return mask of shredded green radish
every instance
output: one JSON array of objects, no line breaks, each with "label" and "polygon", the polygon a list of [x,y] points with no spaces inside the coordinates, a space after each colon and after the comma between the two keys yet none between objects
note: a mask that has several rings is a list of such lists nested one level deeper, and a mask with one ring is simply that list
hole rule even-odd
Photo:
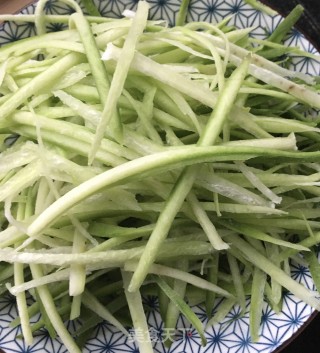
[{"label": "shredded green radish", "polygon": [[[320,310],[318,246],[320,242],[318,205],[320,198],[320,116],[320,90],[318,78],[289,69],[287,64],[297,55],[319,60],[319,56],[284,46],[283,40],[303,12],[299,5],[266,40],[251,37],[252,28],[238,29],[229,25],[229,18],[217,24],[187,21],[188,0],[182,1],[175,26],[171,27],[164,21],[149,20],[150,6],[145,0],[138,1],[137,11],[126,10],[120,19],[101,17],[92,0],[83,0],[86,16],[75,0],[62,0],[76,11],[71,15],[44,15],[46,0],[39,0],[34,15],[1,15],[0,20],[34,23],[38,35],[0,47],[0,293],[16,296],[18,317],[11,322],[12,328],[20,324],[26,345],[31,345],[38,330],[46,328],[52,338],[59,337],[69,353],[81,352],[97,324],[107,321],[129,339],[131,327],[140,352],[154,352],[144,299],[150,295],[157,296],[164,328],[173,334],[163,338],[165,347],[171,346],[181,314],[198,333],[200,341],[205,347],[207,326],[222,322],[234,304],[240,307],[240,316],[249,311],[251,341],[259,341],[260,323],[265,301],[276,312],[280,312],[284,293],[288,290],[315,310]],[[291,260],[309,268],[316,290],[310,290],[290,276]],[[64,23],[68,28],[55,33],[46,33],[47,22]],[[205,325],[195,313],[192,305],[203,305],[207,318]],[[77,333],[70,333],[64,324],[68,321],[83,322]],[[247,0],[247,4],[264,9],[257,1]],[[36,323],[33,318],[40,313],[40,318]]]}]

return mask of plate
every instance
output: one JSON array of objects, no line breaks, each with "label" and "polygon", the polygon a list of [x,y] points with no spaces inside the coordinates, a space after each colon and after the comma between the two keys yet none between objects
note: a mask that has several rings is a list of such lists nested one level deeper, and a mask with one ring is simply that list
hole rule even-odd
[{"label": "plate", "polygon": [[[166,333],[163,327],[160,317],[157,297],[152,296],[144,298],[144,303],[148,310],[148,321],[155,352],[162,353],[267,353],[274,352],[297,333],[300,328],[308,321],[313,314],[313,309],[302,302],[290,293],[284,293],[283,309],[280,314],[274,312],[266,302],[264,307],[259,342],[255,343],[250,340],[248,311],[242,317],[238,306],[233,307],[222,322],[211,327],[206,330],[207,346],[202,347],[197,332],[189,327],[188,323],[181,316],[178,325],[179,329],[176,339],[169,350],[164,347],[163,337]],[[224,18],[231,16],[231,23],[239,28],[254,27],[253,35],[258,38],[264,38],[276,28],[282,19],[279,15],[271,16],[254,9],[241,0],[200,0],[191,2],[188,15],[188,21],[207,21],[215,23],[220,21]],[[6,353],[29,352],[65,353],[67,351],[59,340],[54,340],[50,338],[46,330],[41,330],[32,346],[26,347],[24,341],[16,338],[20,333],[20,328],[9,328],[9,322],[18,315],[14,297],[6,295],[0,298],[0,346]],[[105,321],[97,326],[93,335],[88,341],[83,351],[85,353],[97,353],[110,352],[114,353],[139,352],[134,337],[126,337]],[[179,9],[180,1],[174,0],[149,0],[150,8],[150,18],[155,19],[164,19],[173,24]],[[32,36],[35,32],[33,24],[29,23],[22,23],[18,24],[10,22],[3,25],[0,29],[0,41],[1,45],[26,37]],[[101,13],[106,16],[119,17],[125,9],[134,9],[136,5],[136,0],[111,0],[96,2]],[[310,289],[315,289],[310,274],[306,268],[297,264],[291,264],[291,276]],[[314,75],[320,75],[320,66],[316,61],[306,58],[297,58],[293,64],[294,69]],[[298,46],[311,53],[316,53],[316,49],[297,31],[293,31],[287,39],[287,44],[291,46]],[[70,14],[70,8],[66,5],[55,0],[48,0],[46,7],[47,14]],[[205,310],[200,306],[193,306],[194,311],[202,321],[206,321]],[[35,5],[30,5],[20,11],[25,14],[34,13]],[[67,322],[68,327],[71,331],[77,329],[77,322]],[[49,30],[56,31],[62,28],[60,24],[51,24]],[[221,302],[217,300],[214,311],[218,308]],[[251,300],[247,299],[247,309]]]}]

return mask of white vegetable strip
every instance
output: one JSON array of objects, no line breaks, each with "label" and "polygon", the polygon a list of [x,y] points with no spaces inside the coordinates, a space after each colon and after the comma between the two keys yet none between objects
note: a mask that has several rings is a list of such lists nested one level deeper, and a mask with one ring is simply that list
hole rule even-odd
[{"label": "white vegetable strip", "polygon": [[257,175],[248,167],[243,163],[241,162],[237,162],[238,167],[239,166],[240,170],[247,179],[264,195],[274,203],[277,204],[281,203],[282,199],[282,198],[278,196],[269,188],[264,184],[261,181]]},{"label": "white vegetable strip", "polygon": [[101,112],[92,107],[78,99],[75,98],[69,94],[61,90],[56,90],[58,91],[53,91],[54,96],[59,98],[63,103],[71,108],[73,112],[77,114],[82,117],[89,122],[94,126],[96,127],[98,125],[99,121],[101,118]]}]

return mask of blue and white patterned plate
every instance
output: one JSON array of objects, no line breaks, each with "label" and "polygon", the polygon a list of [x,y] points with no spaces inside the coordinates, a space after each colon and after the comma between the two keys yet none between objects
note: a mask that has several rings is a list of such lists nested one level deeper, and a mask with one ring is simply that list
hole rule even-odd
[{"label": "blue and white patterned plate", "polygon": [[[224,320],[206,330],[207,346],[202,348],[199,335],[181,317],[178,325],[181,329],[170,349],[166,350],[163,344],[164,338],[168,333],[164,330],[160,317],[157,298],[153,297],[145,298],[145,304],[148,308],[148,319],[151,338],[154,344],[154,351],[160,353],[270,353],[274,353],[302,327],[313,316],[313,309],[289,293],[284,295],[283,311],[279,314],[275,313],[266,302],[263,312],[259,343],[252,343],[249,332],[249,316],[248,312],[240,317],[240,310],[237,306],[233,307]],[[270,16],[252,8],[241,0],[192,0],[189,8],[188,21],[209,21],[215,23],[232,14],[231,22],[239,28],[254,27],[253,36],[263,39],[277,27],[282,18],[278,15]],[[18,336],[21,332],[20,328],[9,328],[9,322],[18,315],[14,299],[10,294],[0,298],[0,348],[7,353],[28,352],[68,353],[59,340],[52,340],[46,331],[42,330],[35,338],[34,344],[28,348]],[[122,333],[115,330],[113,326],[105,322],[97,326],[93,335],[84,348],[83,353],[139,353],[134,337],[125,337]],[[148,0],[150,7],[150,17],[154,19],[164,19],[173,25],[180,6],[180,0]],[[30,23],[17,24],[10,22],[0,27],[0,45],[34,35],[34,26]],[[119,17],[124,9],[134,9],[138,0],[94,0],[103,16]],[[314,75],[320,75],[320,64],[311,58],[296,58],[294,69]],[[293,31],[287,39],[287,45],[297,46],[309,52],[316,53],[316,49],[297,31]],[[314,289],[311,277],[307,269],[299,265],[292,265],[292,277],[302,283],[310,289]],[[48,0],[46,7],[47,14],[70,14],[70,8],[56,0]],[[194,310],[204,323],[207,319],[203,307],[195,306]],[[36,5],[31,5],[21,10],[22,13],[29,14],[33,13]],[[53,24],[49,29],[53,31],[61,29],[61,25]],[[68,323],[70,330],[76,330],[75,323]],[[249,312],[250,301],[248,298],[247,307]],[[221,304],[217,301],[215,309]]]}]

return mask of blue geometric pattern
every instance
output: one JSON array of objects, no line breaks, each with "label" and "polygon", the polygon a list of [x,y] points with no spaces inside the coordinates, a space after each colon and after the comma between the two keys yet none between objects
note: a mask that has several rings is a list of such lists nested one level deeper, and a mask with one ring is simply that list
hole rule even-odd
[{"label": "blue geometric pattern", "polygon": [[[179,317],[175,340],[169,349],[165,348],[162,339],[166,333],[160,317],[157,298],[153,297],[144,298],[144,304],[148,309],[147,317],[153,342],[155,352],[164,353],[271,353],[294,334],[311,316],[313,309],[289,293],[284,296],[281,314],[276,314],[267,303],[264,304],[259,342],[252,342],[249,333],[249,312],[250,300],[247,301],[247,311],[240,317],[240,307],[234,306],[222,322],[206,329],[207,346],[202,348],[199,335],[182,316]],[[187,20],[192,21],[204,21],[216,23],[231,15],[230,23],[240,28],[253,27],[252,36],[261,39],[267,37],[278,25],[281,20],[281,16],[270,16],[253,9],[241,0],[191,0]],[[17,315],[15,300],[11,295],[0,297],[0,347],[7,353],[33,353],[37,352],[60,353],[68,352],[59,340],[52,340],[45,329],[38,333],[32,346],[26,347],[24,341],[16,337],[22,332],[20,327],[12,328],[8,325]],[[84,348],[83,353],[138,353],[137,343],[130,337],[126,337],[109,324],[104,322],[97,326],[93,335]],[[150,6],[150,19],[166,19],[170,24],[174,24],[179,8],[181,0],[149,0]],[[29,23],[5,23],[0,29],[0,45],[34,35],[35,31],[34,25]],[[94,0],[102,15],[113,17],[119,17],[124,9],[135,9],[138,0]],[[293,62],[293,67],[297,70],[314,75],[320,75],[320,64],[312,59],[296,57]],[[312,290],[313,284],[309,273],[302,265],[292,264],[292,277]],[[298,31],[293,31],[287,39],[287,44],[291,46],[297,46],[312,53],[316,53],[315,49]],[[69,14],[74,11],[68,6],[56,0],[49,0],[46,6],[46,14]],[[204,324],[207,319],[204,308],[195,305],[194,310]],[[21,11],[26,14],[35,12],[35,5],[31,5]],[[48,31],[56,31],[63,27],[59,24],[48,25]],[[69,322],[68,327],[72,331],[76,330]],[[217,301],[215,311],[221,302]],[[38,317],[31,319],[36,321]]]}]

